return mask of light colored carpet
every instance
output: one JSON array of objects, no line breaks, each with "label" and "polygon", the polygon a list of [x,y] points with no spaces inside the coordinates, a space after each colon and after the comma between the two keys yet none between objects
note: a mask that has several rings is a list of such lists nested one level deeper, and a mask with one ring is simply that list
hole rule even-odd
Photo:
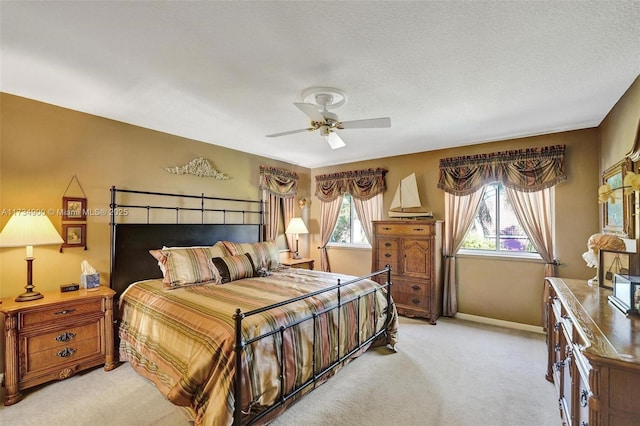
[{"label": "light colored carpet", "polygon": [[[275,426],[365,425],[374,424],[469,426],[473,425],[540,426],[560,424],[554,386],[545,380],[546,364],[546,348],[544,335],[442,317],[434,327],[424,321],[401,318],[399,352],[394,354],[385,348],[375,348],[345,367],[334,377],[297,403],[271,424]],[[78,425],[189,426],[181,410],[166,400],[151,383],[139,376],[125,363],[109,373],[99,368],[59,382],[24,391],[24,400],[12,406],[0,408],[0,425]]]}]

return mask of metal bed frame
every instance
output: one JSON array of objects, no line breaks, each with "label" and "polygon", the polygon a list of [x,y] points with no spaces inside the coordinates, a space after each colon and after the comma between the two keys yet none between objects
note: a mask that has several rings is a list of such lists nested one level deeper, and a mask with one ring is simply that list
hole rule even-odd
[{"label": "metal bed frame", "polygon": [[[336,285],[288,300],[243,313],[238,308],[233,318],[235,322],[235,363],[233,424],[237,426],[256,423],[270,415],[278,415],[277,409],[284,410],[306,389],[324,382],[337,368],[368,348],[373,343],[384,335],[391,320],[391,269],[388,264],[385,269],[344,282],[338,279]],[[263,240],[264,205],[262,201],[189,195],[119,189],[112,187],[110,211],[111,241],[111,268],[110,285],[116,292],[116,301],[129,284],[142,279],[161,278],[162,274],[153,258],[148,254],[148,250],[166,245],[182,246],[199,245],[210,245],[219,240],[239,242],[254,242]],[[326,366],[316,366],[317,345],[316,326],[319,318],[337,309],[339,337],[341,321],[340,314],[343,307],[356,302],[356,322],[360,320],[360,299],[379,291],[386,292],[387,309],[384,327],[362,340],[358,331],[355,347],[340,348],[339,338],[336,358]],[[280,333],[280,355],[278,359],[281,394],[276,403],[256,413],[242,411],[242,376],[243,354],[248,345]],[[337,292],[337,304],[249,340],[244,340],[242,333],[242,321],[246,318],[276,308],[323,294],[328,292]],[[285,392],[285,357],[284,332],[306,321],[313,321],[313,354],[312,377],[302,384],[293,387],[289,392]],[[201,199],[200,208],[190,207],[118,203],[117,198],[120,193],[134,196],[141,195],[173,199]],[[385,273],[385,283],[365,293],[349,298],[342,298],[342,290],[346,287],[365,279],[371,279]],[[147,211],[145,223],[116,223],[121,209],[141,209]],[[150,224],[150,212],[156,210],[176,210],[175,223]],[[181,211],[195,211],[201,213],[201,224],[179,223]],[[230,208],[206,208],[208,201],[223,202],[228,204],[258,206],[254,209]],[[223,215],[222,223],[205,224],[205,212],[217,212]],[[227,213],[241,214],[242,220],[238,223],[227,223]],[[259,217],[258,223],[247,223],[246,219],[255,215]],[[374,311],[374,321],[380,313]]]}]

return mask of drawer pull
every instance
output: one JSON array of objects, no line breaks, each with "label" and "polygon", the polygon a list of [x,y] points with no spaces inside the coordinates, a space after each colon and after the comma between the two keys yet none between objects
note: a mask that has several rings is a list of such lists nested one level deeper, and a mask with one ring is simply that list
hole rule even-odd
[{"label": "drawer pull", "polygon": [[422,231],[425,229],[423,228],[414,228],[413,231]]},{"label": "drawer pull", "polygon": [[416,291],[420,289],[420,286],[416,285],[414,285],[413,284],[412,289]]},{"label": "drawer pull", "polygon": [[383,227],[382,229],[386,231],[389,231],[393,229],[390,227]]},{"label": "drawer pull", "polygon": [[420,304],[420,300],[418,299],[412,299],[412,303],[417,304],[415,305],[419,305]]},{"label": "drawer pull", "polygon": [[581,391],[580,400],[580,405],[583,407],[587,407],[588,403],[588,394],[589,394],[588,390],[584,389]]},{"label": "drawer pull", "polygon": [[392,244],[390,242],[386,242],[384,245],[386,247],[391,247]]},{"label": "drawer pull", "polygon": [[54,315],[65,315],[73,312],[77,309],[64,309],[64,310],[56,312],[54,312]]},{"label": "drawer pull", "polygon": [[76,349],[72,348],[64,348],[63,350],[59,351],[56,355],[63,358],[71,356],[76,352]]},{"label": "drawer pull", "polygon": [[385,252],[384,257],[389,258],[392,256],[390,253],[386,253]]},{"label": "drawer pull", "polygon": [[65,332],[56,337],[55,340],[60,342],[64,342],[72,340],[76,335],[75,333],[67,332]]}]

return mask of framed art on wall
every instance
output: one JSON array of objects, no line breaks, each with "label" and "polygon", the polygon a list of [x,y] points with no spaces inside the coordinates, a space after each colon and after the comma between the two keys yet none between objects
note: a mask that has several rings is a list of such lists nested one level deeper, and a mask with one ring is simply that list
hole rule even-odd
[{"label": "framed art on wall", "polygon": [[63,197],[63,215],[62,219],[65,221],[72,221],[70,220],[78,221],[82,221],[86,220],[86,198],[67,197]]},{"label": "framed art on wall", "polygon": [[610,199],[603,203],[603,216],[602,232],[608,234],[612,234],[624,237],[634,236],[632,216],[633,194],[625,195],[623,187],[624,178],[632,166],[631,162],[628,158],[619,162],[615,165],[604,172],[602,178],[602,184],[608,184],[612,191],[613,200]]},{"label": "framed art on wall", "polygon": [[84,247],[86,239],[86,224],[62,224],[62,234],[64,241],[62,247]]}]

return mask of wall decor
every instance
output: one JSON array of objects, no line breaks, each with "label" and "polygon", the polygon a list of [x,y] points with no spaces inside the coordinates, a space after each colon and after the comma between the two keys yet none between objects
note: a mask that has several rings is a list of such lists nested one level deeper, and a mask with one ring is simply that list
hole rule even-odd
[{"label": "wall decor", "polygon": [[62,221],[86,221],[86,210],[87,202],[86,198],[68,197],[63,197]]},{"label": "wall decor", "polygon": [[607,185],[611,188],[610,195],[608,199],[602,203],[603,207],[603,220],[602,229],[603,233],[617,235],[625,237],[634,236],[632,216],[633,194],[625,195],[623,185],[625,176],[631,169],[632,165],[630,160],[626,158],[605,171],[602,177],[602,184]]},{"label": "wall decor", "polygon": [[216,170],[209,162],[209,161],[203,158],[196,158],[184,166],[167,167],[165,170],[171,173],[179,175],[189,174],[201,177],[211,177],[217,180],[225,180],[229,179],[229,176]]},{"label": "wall decor", "polygon": [[64,241],[61,247],[85,247],[86,250],[86,224],[62,224],[62,236]]}]

